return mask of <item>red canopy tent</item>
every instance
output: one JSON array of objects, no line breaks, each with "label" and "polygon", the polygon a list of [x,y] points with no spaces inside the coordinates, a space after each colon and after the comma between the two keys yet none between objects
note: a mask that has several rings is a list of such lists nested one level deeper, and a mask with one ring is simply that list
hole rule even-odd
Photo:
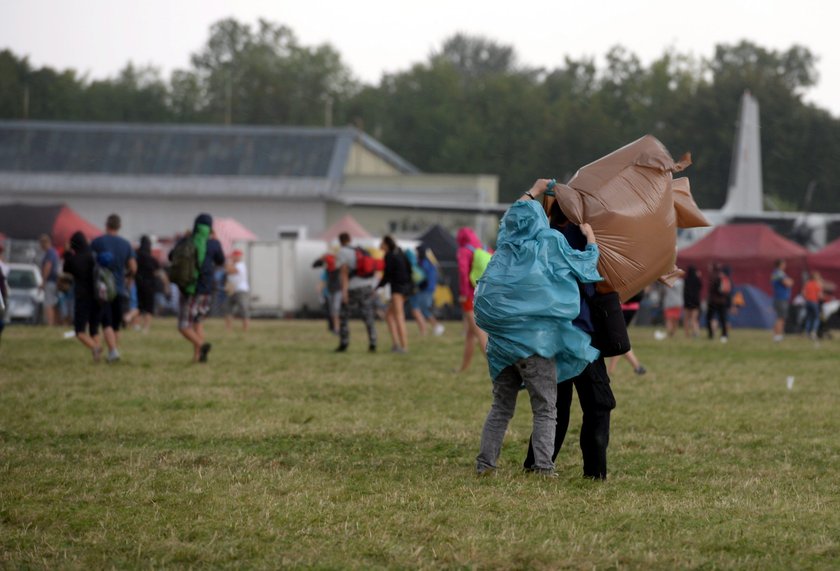
[{"label": "red canopy tent", "polygon": [[735,284],[750,284],[772,295],[770,277],[774,269],[774,262],[778,259],[783,259],[787,262],[786,273],[797,282],[796,289],[801,285],[801,273],[805,267],[808,251],[800,245],[781,236],[764,224],[737,224],[718,226],[706,236],[691,246],[678,252],[677,261],[679,267],[683,269],[693,265],[707,276],[710,265],[715,262],[728,266],[732,272],[732,279]]},{"label": "red canopy tent", "polygon": [[831,242],[819,251],[808,255],[807,259],[808,269],[820,272],[824,280],[832,282],[836,285],[840,285],[840,238]]},{"label": "red canopy tent", "polygon": [[43,233],[50,236],[55,247],[63,249],[74,232],[80,231],[90,240],[102,234],[102,229],[89,222],[65,204],[43,205],[34,205],[15,203],[0,206],[0,231],[9,238],[21,240],[37,240]]}]

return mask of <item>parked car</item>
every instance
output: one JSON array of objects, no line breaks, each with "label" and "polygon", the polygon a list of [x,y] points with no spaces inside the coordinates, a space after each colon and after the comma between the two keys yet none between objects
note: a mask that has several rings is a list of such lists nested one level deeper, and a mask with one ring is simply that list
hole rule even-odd
[{"label": "parked car", "polygon": [[10,321],[22,321],[34,324],[41,323],[43,314],[44,292],[41,287],[42,279],[40,268],[34,264],[25,264],[11,263],[9,267],[9,273],[7,280],[9,297],[7,301],[6,318]]}]

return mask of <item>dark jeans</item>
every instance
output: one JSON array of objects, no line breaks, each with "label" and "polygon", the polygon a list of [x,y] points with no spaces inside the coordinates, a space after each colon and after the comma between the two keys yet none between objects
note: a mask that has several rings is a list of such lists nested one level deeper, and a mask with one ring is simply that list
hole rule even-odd
[{"label": "dark jeans", "polygon": [[[580,437],[580,446],[583,458],[583,476],[598,479],[607,479],[607,449],[609,441],[610,421],[611,410],[615,408],[616,404],[603,358],[600,358],[587,366],[581,374],[569,380],[559,383],[557,387],[557,417],[554,446],[553,461],[555,461],[565,439],[569,424],[573,387],[577,393],[583,416]],[[524,467],[527,471],[534,468],[534,454],[530,440]]]},{"label": "dark jeans", "polygon": [[714,332],[712,324],[713,319],[717,316],[721,329],[721,337],[728,337],[727,319],[728,309],[726,305],[709,304],[707,310],[706,321],[707,319],[708,336],[711,340],[714,336]]},{"label": "dark jeans", "polygon": [[102,328],[112,328],[115,332],[120,330],[123,323],[123,315],[128,304],[128,298],[122,294],[118,294],[110,303],[102,303],[100,306],[100,320]]}]

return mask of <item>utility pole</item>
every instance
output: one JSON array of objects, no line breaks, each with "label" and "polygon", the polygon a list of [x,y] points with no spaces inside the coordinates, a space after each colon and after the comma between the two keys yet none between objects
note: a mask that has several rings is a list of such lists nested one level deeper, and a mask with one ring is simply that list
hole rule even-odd
[{"label": "utility pole", "polygon": [[332,127],[333,123],[333,100],[331,96],[327,95],[325,101],[325,127]]},{"label": "utility pole", "polygon": [[230,125],[232,121],[232,96],[231,73],[229,65],[228,67],[226,78],[226,100],[225,123],[226,125]]}]

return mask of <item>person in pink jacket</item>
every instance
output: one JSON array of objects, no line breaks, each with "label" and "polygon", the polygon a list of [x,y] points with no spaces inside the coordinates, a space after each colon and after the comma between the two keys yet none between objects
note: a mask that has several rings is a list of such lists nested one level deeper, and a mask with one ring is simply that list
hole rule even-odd
[{"label": "person in pink jacket", "polygon": [[461,305],[466,336],[461,366],[456,372],[463,372],[468,369],[473,355],[476,342],[478,343],[482,351],[486,356],[487,334],[476,325],[473,308],[474,293],[475,289],[471,282],[469,277],[472,265],[474,249],[483,248],[482,243],[471,228],[463,227],[457,232],[456,238],[458,245],[457,258],[459,273],[459,301]]}]

